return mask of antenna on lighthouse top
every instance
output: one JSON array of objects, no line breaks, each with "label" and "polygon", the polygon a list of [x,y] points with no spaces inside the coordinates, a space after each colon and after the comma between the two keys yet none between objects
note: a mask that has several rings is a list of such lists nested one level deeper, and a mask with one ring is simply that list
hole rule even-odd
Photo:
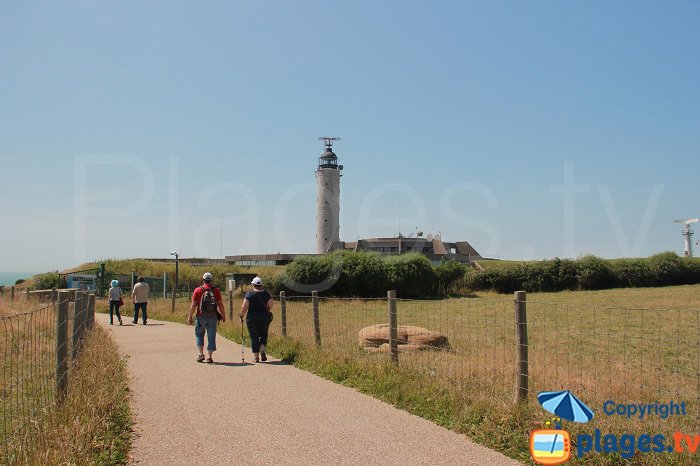
[{"label": "antenna on lighthouse top", "polygon": [[330,149],[335,141],[338,141],[342,139],[339,137],[319,137],[318,140],[324,141],[325,146]]}]

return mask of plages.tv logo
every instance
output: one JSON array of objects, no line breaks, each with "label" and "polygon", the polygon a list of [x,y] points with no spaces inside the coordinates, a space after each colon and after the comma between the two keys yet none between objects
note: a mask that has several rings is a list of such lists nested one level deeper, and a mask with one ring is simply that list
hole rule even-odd
[{"label": "plages.tv logo", "polygon": [[534,461],[539,464],[548,465],[556,465],[565,463],[570,458],[571,452],[570,434],[561,428],[561,420],[584,423],[590,421],[595,413],[568,390],[564,391],[542,392],[538,393],[538,400],[542,407],[556,416],[554,419],[556,423],[553,429],[540,429],[530,432],[530,451]]}]

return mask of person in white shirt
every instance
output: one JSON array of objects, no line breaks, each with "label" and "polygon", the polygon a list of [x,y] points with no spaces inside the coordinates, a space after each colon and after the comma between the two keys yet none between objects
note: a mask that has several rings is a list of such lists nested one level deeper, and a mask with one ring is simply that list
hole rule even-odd
[{"label": "person in white shirt", "polygon": [[112,325],[113,323],[113,315],[115,311],[117,318],[120,326],[122,324],[122,320],[119,309],[122,304],[123,306],[122,294],[121,289],[117,280],[112,280],[108,295],[109,301],[109,307],[110,319],[109,324]]},{"label": "person in white shirt", "polygon": [[147,325],[147,304],[149,296],[149,285],[144,281],[144,277],[139,276],[137,282],[134,286],[132,293],[132,297],[134,304],[134,316],[133,323],[138,325],[139,310],[142,309],[143,321],[142,319],[143,325]]}]

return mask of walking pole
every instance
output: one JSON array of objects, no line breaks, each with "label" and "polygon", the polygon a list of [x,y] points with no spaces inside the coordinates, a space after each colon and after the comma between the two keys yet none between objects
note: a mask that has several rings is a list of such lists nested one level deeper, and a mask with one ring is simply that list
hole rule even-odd
[{"label": "walking pole", "polygon": [[242,364],[245,364],[244,355],[244,340],[243,323],[243,319],[241,316],[240,320],[241,324],[241,348]]}]

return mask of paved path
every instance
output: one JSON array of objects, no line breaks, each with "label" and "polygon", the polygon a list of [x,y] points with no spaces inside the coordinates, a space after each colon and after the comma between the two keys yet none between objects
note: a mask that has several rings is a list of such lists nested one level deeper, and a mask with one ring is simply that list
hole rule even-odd
[{"label": "paved path", "polygon": [[[128,355],[136,436],[133,443],[132,462],[139,465],[326,464],[409,464],[518,465],[516,461],[473,443],[465,437],[353,390],[274,360],[265,364],[241,364],[241,346],[219,336],[213,364],[196,364],[193,328],[185,325],[149,320],[148,326],[134,325],[125,317],[129,325],[109,327],[121,350]],[[109,321],[106,314],[97,314],[96,318],[103,326]],[[245,361],[253,361],[248,348]]]}]

